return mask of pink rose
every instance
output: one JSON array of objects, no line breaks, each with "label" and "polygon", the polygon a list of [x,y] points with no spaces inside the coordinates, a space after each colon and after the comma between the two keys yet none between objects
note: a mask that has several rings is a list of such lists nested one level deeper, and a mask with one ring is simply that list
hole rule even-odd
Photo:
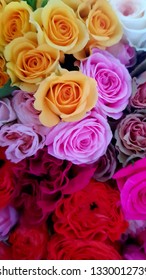
[{"label": "pink rose", "polygon": [[130,105],[135,108],[141,109],[145,108],[146,110],[146,71],[142,73],[138,78],[134,77],[133,80],[133,88],[132,95],[130,101]]},{"label": "pink rose", "polygon": [[128,165],[127,167],[123,168],[116,173],[113,177],[117,182],[120,192],[121,202],[125,215],[126,218],[130,220],[146,220],[146,167],[145,169],[146,163],[146,158],[139,160],[133,164]]},{"label": "pink rose", "polygon": [[94,174],[94,179],[101,182],[105,182],[111,178],[112,178],[113,175],[115,171],[117,165],[116,158],[116,154],[114,148],[112,144],[111,143],[108,147],[107,151],[106,151],[105,155],[104,155],[100,158],[99,159],[94,165],[96,168],[96,170]]},{"label": "pink rose", "polygon": [[43,135],[39,135],[30,127],[25,126],[21,124],[14,124],[10,126],[6,125],[1,128],[0,133],[0,145],[3,147],[8,146],[6,150],[6,155],[7,159],[11,160],[12,162],[17,163],[23,159],[32,155],[36,153],[38,149],[39,149],[43,148],[45,140],[45,138]]},{"label": "pink rose", "polygon": [[1,126],[6,123],[13,121],[17,118],[16,115],[16,114],[12,107],[11,100],[7,98],[2,98],[4,99],[0,99],[0,126]]},{"label": "pink rose", "polygon": [[137,111],[137,112],[130,114],[129,114],[124,118],[122,119],[117,128],[115,132],[116,144],[116,146],[119,152],[119,156],[118,157],[119,161],[125,164],[129,161],[134,159],[135,158],[142,158],[146,156],[146,117],[145,111]]},{"label": "pink rose", "polygon": [[131,79],[130,75],[124,65],[116,58],[106,51],[95,49],[92,50],[93,53],[87,58],[80,62],[80,71],[84,74],[95,79],[97,83],[98,97],[98,105],[103,111],[107,116],[117,119],[122,116],[122,112],[128,104],[129,98],[131,94]]},{"label": "pink rose", "polygon": [[125,40],[121,40],[120,42],[112,46],[107,48],[108,53],[109,52],[115,57],[120,60],[120,62],[126,66],[127,67],[131,67],[135,65],[136,61],[136,52],[134,48],[135,47],[130,46]]},{"label": "pink rose", "polygon": [[24,125],[32,127],[35,131],[44,135],[48,132],[48,128],[45,127],[40,123],[39,118],[39,111],[38,111],[33,107],[34,99],[33,94],[31,93],[25,92],[21,90],[17,90],[13,92],[12,105],[17,115],[18,121]]},{"label": "pink rose", "polygon": [[9,206],[0,210],[0,238],[1,240],[8,234],[10,230],[16,223],[18,219],[18,215],[16,211],[13,207]]},{"label": "pink rose", "polygon": [[112,133],[109,125],[106,119],[102,116],[95,111],[97,110],[92,110],[85,118],[80,121],[72,123],[65,123],[61,122],[56,126],[51,129],[46,138],[46,144],[48,147],[48,153],[58,158],[68,160],[75,164],[84,164],[84,163],[88,164],[92,163],[96,161],[103,155],[104,155],[110,142],[112,138]]}]

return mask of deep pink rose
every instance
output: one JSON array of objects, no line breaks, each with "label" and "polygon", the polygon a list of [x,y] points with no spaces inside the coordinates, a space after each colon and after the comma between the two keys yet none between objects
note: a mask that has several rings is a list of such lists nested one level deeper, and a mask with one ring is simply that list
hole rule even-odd
[{"label": "deep pink rose", "polygon": [[11,160],[12,162],[17,163],[23,159],[32,155],[36,153],[39,149],[43,148],[45,140],[45,136],[43,135],[38,134],[30,127],[20,124],[14,124],[10,126],[6,125],[1,128],[0,133],[0,144],[3,148],[4,147],[8,146],[6,150],[6,155],[7,159]]},{"label": "deep pink rose", "polygon": [[130,220],[146,220],[146,158],[137,161],[133,164],[128,165],[127,167],[123,168],[116,173],[113,177],[117,182],[120,192],[121,202],[125,215],[126,218]]},{"label": "deep pink rose", "polygon": [[98,97],[97,104],[103,111],[107,116],[117,119],[121,117],[124,110],[128,104],[129,98],[131,95],[132,90],[131,89],[131,78],[125,66],[117,59],[108,52],[103,50],[93,49],[93,53],[87,58],[80,62],[80,71],[84,74],[95,79],[97,83]]},{"label": "deep pink rose", "polygon": [[86,117],[80,121],[72,123],[68,123],[62,122],[57,125],[51,129],[46,138],[46,144],[48,147],[48,153],[58,158],[68,160],[75,164],[90,164],[96,161],[103,155],[104,155],[110,142],[112,138],[112,133],[109,125],[106,119],[101,115],[100,115],[95,109],[88,113]]},{"label": "deep pink rose", "polygon": [[130,105],[135,108],[141,109],[145,108],[146,110],[146,71],[142,73],[138,78],[134,77],[133,80],[133,86],[132,95],[130,101]]},{"label": "deep pink rose", "polygon": [[137,245],[132,244],[127,246],[125,244],[125,246],[123,254],[124,259],[129,260],[146,260],[146,254],[142,251],[141,247]]},{"label": "deep pink rose", "polygon": [[128,161],[135,159],[142,158],[146,156],[146,112],[144,111],[138,111],[131,114],[126,115],[126,117],[122,119],[117,128],[115,132],[116,146],[119,153],[118,157],[119,161],[123,163],[123,164],[127,164]]},{"label": "deep pink rose", "polygon": [[7,98],[2,98],[4,99],[0,99],[0,126],[1,126],[6,123],[13,121],[17,118],[16,115],[16,114],[13,108],[12,107],[11,100]]}]

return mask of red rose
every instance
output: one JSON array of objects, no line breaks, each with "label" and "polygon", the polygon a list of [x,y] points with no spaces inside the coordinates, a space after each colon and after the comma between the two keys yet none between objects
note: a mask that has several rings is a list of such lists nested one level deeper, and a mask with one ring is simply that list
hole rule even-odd
[{"label": "red rose", "polygon": [[80,240],[74,239],[65,239],[62,235],[56,234],[55,234],[48,243],[48,254],[47,259],[52,260],[119,260],[122,258],[121,257],[117,251],[110,245],[103,242],[90,240],[86,240],[78,239]]},{"label": "red rose", "polygon": [[85,239],[93,239],[104,240],[108,238],[113,241],[118,240],[123,232],[124,233],[128,225],[124,218],[121,208],[120,203],[120,199],[119,190],[111,188],[108,184],[98,182],[91,180],[88,186],[82,190],[74,194],[67,198],[63,198],[60,202],[57,207],[53,218],[54,222],[54,228],[56,232],[68,237],[72,236],[72,237],[76,238]]},{"label": "red rose", "polygon": [[0,242],[0,260],[11,260],[11,248],[12,247],[8,246],[2,242]]},{"label": "red rose", "polygon": [[45,226],[41,226],[40,228],[31,227],[27,228],[23,226],[19,226],[10,234],[9,241],[12,247],[12,259],[17,260],[35,260],[44,259],[46,254],[46,243],[47,245],[49,235]]},{"label": "red rose", "polygon": [[7,161],[2,166],[0,169],[0,208],[3,208],[8,205],[11,201],[13,196],[14,186],[13,173],[12,169],[13,165],[11,162]]}]

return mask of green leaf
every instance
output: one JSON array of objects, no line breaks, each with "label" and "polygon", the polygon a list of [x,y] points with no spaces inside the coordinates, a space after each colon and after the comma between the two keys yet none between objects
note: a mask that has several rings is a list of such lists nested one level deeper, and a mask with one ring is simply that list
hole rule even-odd
[{"label": "green leaf", "polygon": [[48,2],[48,0],[42,0],[41,8],[42,7],[44,7]]},{"label": "green leaf", "polygon": [[28,5],[32,7],[33,10],[37,9],[36,8],[36,4],[37,0],[22,0],[26,2],[27,2]]},{"label": "green leaf", "polygon": [[11,85],[11,80],[10,80],[1,88],[0,89],[0,98],[3,98],[8,96],[12,94],[11,93],[15,90],[16,90],[20,89],[15,86],[13,88]]}]

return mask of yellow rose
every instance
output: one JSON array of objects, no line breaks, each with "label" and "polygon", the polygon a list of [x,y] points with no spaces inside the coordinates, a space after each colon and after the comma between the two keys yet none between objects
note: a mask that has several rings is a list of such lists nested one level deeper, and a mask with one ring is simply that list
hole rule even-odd
[{"label": "yellow rose", "polygon": [[30,25],[29,19],[31,11],[32,11],[31,8],[26,2],[22,1],[23,2],[12,2],[8,4],[4,7],[0,16],[0,46],[4,46],[11,42],[13,39],[24,35],[26,32],[34,30],[34,27],[31,23]]},{"label": "yellow rose", "polygon": [[91,78],[86,76],[80,72],[76,71],[70,71],[64,70],[59,77],[54,72],[52,75],[41,82],[37,91],[35,94],[35,99],[34,106],[37,110],[41,111],[39,118],[41,123],[47,127],[51,127],[59,123],[61,120],[67,122],[73,122],[81,119],[85,116],[86,112],[90,111],[95,105],[97,101],[98,94],[97,93],[97,88],[95,80]]},{"label": "yellow rose", "polygon": [[59,59],[60,55],[59,51],[51,47],[46,44],[38,45],[36,32],[29,32],[22,37],[20,37],[15,39],[5,47],[4,53],[7,63],[7,71],[11,79],[13,85],[16,85],[22,89],[30,92],[36,90],[38,86],[36,85],[39,83],[45,78],[53,72],[58,64]]},{"label": "yellow rose", "polygon": [[40,45],[45,41],[49,45],[56,49],[58,49],[68,54],[72,54],[79,51],[84,48],[89,38],[87,30],[85,23],[78,19],[73,9],[71,8],[60,0],[50,0],[44,8],[39,8],[32,14],[31,18],[31,22],[35,24],[38,32],[38,38]]},{"label": "yellow rose", "polygon": [[107,0],[97,0],[90,11],[86,20],[86,25],[88,29],[88,31],[91,37],[97,41],[99,45],[99,47],[102,46],[108,47],[113,45],[120,41],[121,38],[123,33],[121,25],[116,14]]},{"label": "yellow rose", "polygon": [[1,88],[8,82],[9,78],[8,74],[0,70],[0,88]]}]

